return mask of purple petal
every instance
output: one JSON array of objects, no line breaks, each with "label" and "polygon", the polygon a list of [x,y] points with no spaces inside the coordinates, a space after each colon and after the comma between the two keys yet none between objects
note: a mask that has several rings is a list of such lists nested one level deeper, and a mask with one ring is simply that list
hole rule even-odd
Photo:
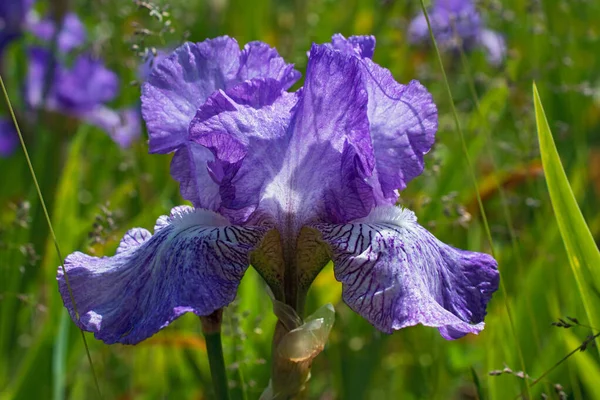
[{"label": "purple petal", "polygon": [[17,147],[19,142],[17,133],[12,120],[7,118],[7,119],[0,118],[0,157],[7,157],[13,154]]},{"label": "purple petal", "polygon": [[486,254],[459,250],[441,242],[418,224],[412,211],[391,206],[375,208],[367,218],[342,225],[319,224],[314,226],[321,231],[324,239],[331,247],[336,279],[343,283],[343,301],[377,328],[386,333],[418,324],[437,327],[444,338],[455,339],[470,333],[477,333],[483,330],[487,304],[498,287],[499,279],[496,260]]},{"label": "purple petal", "polygon": [[487,54],[487,59],[491,64],[496,65],[501,64],[505,57],[506,53],[506,46],[504,38],[498,33],[494,32],[490,30],[485,29],[480,32],[479,38],[479,44],[484,47]]},{"label": "purple petal", "polygon": [[137,107],[120,110],[114,110],[104,106],[98,106],[93,109],[80,114],[79,117],[91,124],[99,127],[107,132],[111,137],[120,147],[125,148],[129,147],[133,142],[141,136],[141,128],[140,113]]},{"label": "purple petal", "polygon": [[[25,86],[25,95],[28,106],[34,108],[42,107],[44,84],[46,77],[46,72],[50,64],[52,56],[48,50],[37,47],[31,47],[28,51],[28,69],[27,78]],[[47,103],[55,103],[52,99],[54,96],[54,85],[50,84],[48,95],[46,99]],[[61,66],[57,64],[51,82],[56,82],[60,73]]]},{"label": "purple petal", "polygon": [[408,32],[409,40],[414,43],[426,41],[429,37],[429,32],[427,23],[426,19],[424,15],[420,14],[415,17],[411,22],[409,26]]},{"label": "purple petal", "polygon": [[159,219],[159,227],[153,236],[147,231],[139,228],[133,229],[126,234],[115,256],[98,258],[75,252],[65,259],[65,268],[80,317],[77,321],[62,269],[58,270],[57,278],[62,299],[72,318],[81,329],[95,333],[96,338],[108,343],[135,344],[151,336],[186,312],[192,312],[198,315],[208,315],[233,301],[240,281],[249,264],[249,254],[262,238],[265,230],[258,228],[231,226],[223,217],[208,210],[192,209],[188,207],[174,209],[171,216]]},{"label": "purple petal", "polygon": [[[288,192],[277,198],[284,215],[290,214],[293,224],[302,224],[312,220],[331,221],[335,204],[330,199],[335,198],[341,200],[337,203],[342,205],[348,189],[353,186],[344,179],[370,175],[375,163],[367,119],[367,95],[362,76],[359,58],[334,51],[326,46],[313,45],[310,54],[306,74],[305,85],[295,110],[292,126],[292,133],[286,163],[283,168],[287,173],[273,183],[281,186],[286,184]],[[347,169],[349,158],[353,159],[349,166],[361,169],[357,174],[349,174]],[[338,215],[345,215],[344,210],[338,210]],[[353,147],[353,151],[349,153],[348,146]]]},{"label": "purple petal", "polygon": [[139,66],[138,71],[138,79],[142,82],[148,81],[150,74],[156,66],[160,64],[171,52],[166,50],[158,49],[155,55],[149,54],[143,63]]},{"label": "purple petal", "polygon": [[215,160],[205,164],[205,169],[209,171],[214,181],[219,183],[222,212],[239,222],[245,220],[250,213],[255,210],[267,185],[282,168],[289,139],[288,129],[291,117],[291,110],[297,102],[297,95],[282,92],[280,83],[272,79],[248,81],[225,92],[217,92],[200,108],[190,127],[190,137],[196,143],[208,149],[214,154]]},{"label": "purple petal", "polygon": [[412,81],[407,86],[396,82],[389,70],[381,67],[362,55],[364,51],[356,44],[373,43],[365,48],[374,48],[374,39],[369,42],[370,37],[353,37],[347,40],[340,34],[333,36],[331,46],[344,53],[360,57],[364,81],[368,94],[368,113],[370,134],[376,162],[376,168],[371,178],[367,179],[373,188],[377,204],[394,204],[398,197],[397,189],[403,190],[410,180],[422,173],[424,167],[423,156],[432,147],[437,129],[437,110],[432,97],[418,81]]},{"label": "purple petal", "polygon": [[2,52],[5,46],[13,40],[18,38],[21,34],[26,18],[27,14],[31,8],[34,0],[4,0],[0,2],[0,53]]},{"label": "purple petal", "polygon": [[354,53],[362,58],[372,58],[375,50],[376,41],[374,36],[352,36],[347,39],[342,34],[335,34],[332,38],[331,44],[335,49],[349,54]]},{"label": "purple petal", "polygon": [[[58,37],[58,48],[61,52],[66,53],[84,44],[86,39],[86,32],[85,27],[75,13],[69,13],[64,16],[61,32]],[[40,21],[29,24],[29,28],[32,33],[39,38],[48,42],[53,41],[56,29],[56,23],[48,17]]]},{"label": "purple petal", "polygon": [[368,113],[371,137],[375,154],[377,175],[384,197],[393,205],[398,197],[396,189],[404,189],[409,181],[421,174],[424,168],[423,155],[427,153],[433,145],[437,128],[437,109],[429,92],[417,81],[412,81],[407,85],[398,84],[389,71],[367,59],[362,61],[365,69],[365,80],[368,93]]},{"label": "purple petal", "polygon": [[[220,173],[213,174],[219,183],[222,203],[220,211],[237,221],[242,221],[261,205],[261,214],[267,214],[289,229],[297,230],[308,220],[331,220],[332,215],[357,217],[366,215],[368,210],[359,215],[350,210],[330,210],[342,204],[344,199],[356,186],[345,181],[368,175],[374,165],[366,115],[366,95],[357,58],[322,46],[314,46],[310,56],[304,89],[298,94],[284,93],[274,80],[255,80],[215,94],[199,110],[190,127],[190,138],[211,150],[217,160],[210,168]],[[354,168],[361,168],[360,173],[355,173]]]},{"label": "purple petal", "polygon": [[218,186],[219,177],[215,176],[209,168],[209,164],[214,163],[214,157],[210,150],[196,143],[191,142],[176,150],[171,162],[171,176],[180,183],[180,192],[183,198],[191,202],[195,207],[213,210],[218,210],[221,202],[219,184]]},{"label": "purple petal", "polygon": [[236,41],[228,37],[221,37],[195,44],[187,42],[155,67],[142,89],[142,112],[147,125],[150,138],[149,144],[151,153],[168,153],[182,146],[188,140],[188,127],[198,108],[217,90],[230,88],[243,80],[258,77],[275,79],[281,82],[282,88],[288,88],[300,75],[281,59],[274,50],[265,45],[254,42],[241,51]]},{"label": "purple petal", "polygon": [[42,96],[47,72],[52,62],[52,55],[45,49],[34,47],[29,50],[29,68],[26,87],[26,96],[29,106],[35,108],[43,106],[48,109],[68,114],[76,114],[89,111],[102,104],[113,99],[118,91],[118,78],[115,73],[105,68],[101,61],[92,59],[89,55],[79,55],[70,69],[65,68],[59,61],[55,60],[53,75],[50,80],[48,91],[44,104],[42,104]]},{"label": "purple petal", "polygon": [[[475,41],[481,29],[481,19],[472,1],[464,0],[438,0],[428,12],[432,31],[440,46],[445,47],[454,48],[459,44],[455,39],[456,35],[463,40],[465,47],[470,46],[471,43]],[[409,37],[412,42],[417,42],[429,40],[429,33],[426,21],[424,15],[418,15],[412,21],[409,28]]]},{"label": "purple petal", "polygon": [[112,71],[108,70],[100,60],[93,59],[88,55],[82,55],[77,57],[73,65],[70,69],[63,69],[58,79],[54,84],[56,94],[56,98],[60,108],[65,111],[86,110],[114,99],[118,93],[119,87],[119,81],[117,75]]},{"label": "purple petal", "polygon": [[287,64],[283,58],[279,56],[277,50],[262,42],[254,41],[245,45],[240,55],[240,67],[237,75],[237,79],[227,85],[228,88],[237,83],[247,80],[265,78],[271,78],[281,83],[281,88],[286,90],[294,84],[301,76],[299,72],[295,70],[293,64]]}]

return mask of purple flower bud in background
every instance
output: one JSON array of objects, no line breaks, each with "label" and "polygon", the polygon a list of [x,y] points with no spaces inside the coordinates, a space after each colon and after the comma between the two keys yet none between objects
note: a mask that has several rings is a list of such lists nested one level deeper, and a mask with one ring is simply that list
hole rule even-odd
[{"label": "purple flower bud in background", "polygon": [[18,136],[13,123],[12,119],[8,118],[0,118],[0,157],[7,157],[11,155],[16,149],[18,145]]},{"label": "purple flower bud in background", "polygon": [[[84,26],[80,19],[73,13],[67,13],[63,19],[60,33],[58,35],[57,40],[58,48],[61,52],[66,53],[76,48],[81,46],[85,43],[87,34]],[[29,31],[39,38],[49,43],[53,40],[56,32],[56,22],[48,18],[37,21],[31,21],[28,25]]]},{"label": "purple flower bud in background", "polygon": [[[504,39],[500,34],[484,28],[479,13],[471,0],[434,0],[433,5],[428,12],[433,33],[440,48],[454,50],[462,46],[466,52],[478,47],[482,47],[486,52],[487,58],[491,64],[498,65],[503,61],[506,53],[506,47]],[[409,39],[414,43],[427,42],[430,38],[427,23],[424,15],[419,15],[412,20],[409,29]]]},{"label": "purple flower bud in background", "polygon": [[25,26],[27,14],[28,14],[34,1],[32,0],[2,0],[0,3],[0,55],[6,46],[12,41],[20,37]]},{"label": "purple flower bud in background", "polygon": [[[25,84],[25,103],[32,109],[42,109],[74,117],[100,128],[107,132],[120,147],[127,147],[135,140],[141,136],[140,112],[134,107],[121,110],[113,110],[105,104],[115,99],[119,89],[119,81],[117,75],[105,67],[101,61],[85,53],[76,56],[72,66],[68,67],[64,62],[65,56],[74,49],[82,46],[86,41],[87,34],[84,25],[74,13],[67,13],[62,20],[60,32],[56,35],[57,24],[49,18],[39,20],[31,10],[32,1],[19,2],[11,0],[0,4],[0,17],[4,23],[0,32],[0,47],[12,31],[10,38],[18,37],[13,34],[26,29],[42,41],[45,47],[33,46],[28,48],[28,72]],[[10,134],[7,129],[3,134],[3,148],[0,155],[5,157],[11,154],[15,146],[10,146]],[[57,53],[53,55],[50,51],[50,45],[53,40],[57,40]]]},{"label": "purple flower bud in background", "polygon": [[240,50],[236,41],[227,37],[182,45],[154,68],[142,91],[142,111],[150,136],[150,153],[175,153],[170,172],[181,184],[181,194],[196,207],[178,207],[158,219],[153,234],[142,228],[131,229],[124,237],[114,257],[96,258],[78,252],[68,256],[64,264],[81,318],[77,321],[61,268],[58,273],[59,288],[65,305],[78,326],[106,342],[134,344],[149,337],[187,311],[206,316],[234,300],[238,285],[256,250],[274,255],[263,261],[283,287],[281,301],[301,310],[299,286],[306,288],[306,268],[318,270],[323,264],[311,258],[317,252],[331,257],[336,277],[342,283],[344,302],[384,333],[418,324],[437,327],[444,338],[453,339],[482,330],[486,307],[499,282],[496,260],[486,254],[464,251],[442,243],[418,223],[414,212],[394,206],[401,190],[424,170],[424,155],[432,147],[437,127],[437,110],[430,94],[417,80],[405,85],[397,83],[390,72],[372,61],[375,38],[334,36],[331,44],[311,46],[303,89],[291,93],[286,91],[300,75],[265,43],[252,42]]},{"label": "purple flower bud in background", "polygon": [[120,111],[110,109],[104,105],[115,98],[119,89],[119,80],[115,73],[107,69],[101,61],[93,58],[87,54],[78,55],[70,68],[63,65],[60,60],[56,59],[54,65],[54,69],[45,99],[43,97],[45,79],[51,64],[52,56],[48,50],[38,47],[34,47],[29,50],[29,69],[26,84],[26,101],[30,107],[36,109],[40,108],[78,118],[104,130],[122,147],[126,147],[141,134],[141,124],[139,120],[139,113],[133,109]]}]

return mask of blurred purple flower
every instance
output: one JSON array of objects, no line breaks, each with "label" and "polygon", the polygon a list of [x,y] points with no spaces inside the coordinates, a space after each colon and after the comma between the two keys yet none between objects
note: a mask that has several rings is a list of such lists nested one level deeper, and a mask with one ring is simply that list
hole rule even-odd
[{"label": "blurred purple flower", "polygon": [[11,155],[16,149],[18,145],[18,137],[13,122],[10,118],[0,118],[0,157],[7,157]]},{"label": "blurred purple flower", "polygon": [[[28,72],[25,84],[25,96],[27,105],[33,109],[43,109],[74,117],[96,126],[107,132],[119,146],[127,147],[140,136],[142,130],[139,110],[135,107],[118,110],[109,109],[105,104],[115,99],[119,89],[119,81],[116,74],[106,68],[102,62],[84,53],[76,56],[71,67],[66,66],[64,60],[72,50],[84,44],[86,40],[85,26],[74,13],[67,13],[63,19],[60,33],[57,37],[57,54],[52,55],[48,48],[36,46],[28,47]],[[19,27],[23,26],[48,45],[53,40],[57,29],[55,22],[48,18],[40,20],[29,13],[33,1],[17,2],[9,1],[10,5],[2,3],[0,11],[8,15],[15,15],[12,20],[20,19]],[[6,156],[11,153],[7,150],[0,152],[0,156]],[[45,79],[49,79],[49,87],[45,87]],[[13,8],[17,9],[18,4],[18,14]]]},{"label": "blurred purple flower", "polygon": [[[81,46],[85,43],[87,34],[84,26],[80,19],[73,13],[67,13],[63,18],[61,30],[57,38],[58,49],[65,54],[76,48]],[[51,42],[54,38],[56,30],[56,22],[48,18],[37,21],[31,21],[28,25],[28,29],[37,37],[47,42]]]},{"label": "blurred purple flower", "polygon": [[139,113],[135,109],[119,111],[109,109],[104,105],[116,97],[119,87],[119,81],[117,75],[106,68],[100,60],[96,60],[87,54],[83,54],[76,57],[71,67],[67,67],[55,58],[53,75],[50,80],[50,85],[47,89],[45,101],[43,97],[44,85],[48,70],[51,66],[52,56],[48,50],[38,47],[34,47],[29,50],[29,69],[26,84],[26,100],[29,107],[36,109],[41,108],[78,118],[103,129],[122,147],[128,147],[141,133],[141,124],[139,120]]},{"label": "blurred purple flower", "polygon": [[260,261],[271,266],[274,276],[282,275],[285,303],[297,305],[293,289],[309,271],[290,269],[299,265],[316,271],[323,265],[310,257],[324,247],[333,260],[336,277],[342,283],[345,302],[384,333],[417,324],[437,327],[444,338],[453,339],[482,330],[486,306],[498,285],[497,263],[490,255],[459,250],[443,243],[418,224],[413,212],[395,206],[399,190],[424,170],[423,156],[432,147],[437,126],[437,110],[430,94],[417,80],[405,85],[397,83],[389,71],[370,61],[375,47],[374,37],[344,37],[336,34],[330,44],[311,46],[304,87],[292,94],[286,91],[300,75],[267,45],[254,42],[240,51],[236,41],[226,37],[182,46],[155,67],[142,91],[142,111],[149,130],[151,153],[175,152],[171,174],[181,182],[181,193],[196,207],[178,207],[158,219],[153,234],[138,227],[126,233],[114,257],[96,258],[78,252],[68,256],[64,264],[80,315],[77,321],[61,268],[57,276],[64,303],[77,324],[105,342],[134,344],[152,335],[186,312],[205,316],[231,303],[254,250],[273,256]]},{"label": "blurred purple flower", "polygon": [[30,10],[34,0],[2,0],[0,3],[0,55],[8,43],[20,37],[25,26],[26,17]]},{"label": "blurred purple flower", "polygon": [[[428,10],[432,31],[440,47],[452,50],[458,49],[461,44],[466,52],[478,47],[483,47],[486,52],[488,61],[496,66],[504,60],[506,52],[505,40],[500,34],[484,28],[479,14],[472,0],[434,0],[432,8]],[[426,18],[421,14],[413,19],[409,28],[409,38],[414,43],[427,42],[430,38]]]}]

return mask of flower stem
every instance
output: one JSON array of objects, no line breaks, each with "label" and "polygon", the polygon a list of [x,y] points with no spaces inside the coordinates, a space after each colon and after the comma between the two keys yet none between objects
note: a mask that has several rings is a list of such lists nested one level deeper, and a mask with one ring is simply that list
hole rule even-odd
[{"label": "flower stem", "polygon": [[221,336],[221,323],[223,310],[219,309],[210,315],[201,317],[203,334],[204,334],[212,381],[217,400],[229,400],[229,396],[227,376],[225,366]]},{"label": "flower stem", "polygon": [[221,336],[220,332],[205,334],[205,338],[213,386],[217,399],[222,400],[228,400],[229,396],[227,378],[223,354]]}]

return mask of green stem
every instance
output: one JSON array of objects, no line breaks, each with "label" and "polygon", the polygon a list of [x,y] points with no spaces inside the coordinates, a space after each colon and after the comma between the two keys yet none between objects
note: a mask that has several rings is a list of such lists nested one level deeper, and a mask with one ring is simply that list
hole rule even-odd
[{"label": "green stem", "polygon": [[228,400],[229,396],[226,369],[224,360],[222,344],[220,332],[204,333],[213,386],[217,399],[222,400]]},{"label": "green stem", "polygon": [[218,309],[209,315],[200,317],[203,334],[204,334],[212,380],[216,398],[219,400],[229,400],[228,384],[221,338],[221,329],[223,313],[223,309]]}]

